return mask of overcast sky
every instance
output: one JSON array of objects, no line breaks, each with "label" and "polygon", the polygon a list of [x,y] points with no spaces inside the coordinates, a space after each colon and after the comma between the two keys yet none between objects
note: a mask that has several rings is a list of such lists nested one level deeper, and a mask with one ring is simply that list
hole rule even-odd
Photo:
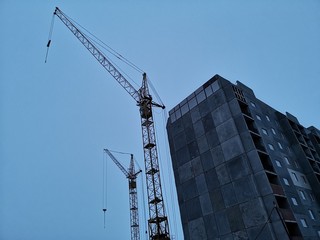
[{"label": "overcast sky", "polygon": [[[0,0],[0,222],[0,238],[4,240],[130,239],[128,192],[127,180],[119,169],[108,159],[106,228],[103,227],[102,197],[103,159],[103,148],[132,153],[143,169],[143,155],[139,113],[134,101],[101,66],[61,22],[56,18],[47,63],[44,63],[49,30],[55,5],[68,15],[146,72],[157,90],[168,111],[214,75],[218,74],[234,83],[238,80],[253,89],[257,97],[282,113],[288,112],[297,117],[302,125],[320,127],[320,78],[320,2],[316,0],[290,0],[268,1],[263,0],[225,1],[141,1],[58,1],[54,0],[30,1]],[[155,113],[164,192],[172,233],[178,240],[183,239],[176,198],[172,189],[171,162],[166,144],[165,113],[157,109]],[[129,76],[140,86],[142,76],[128,69]],[[120,155],[119,159],[126,168],[129,163],[129,156]],[[142,204],[142,189],[141,184],[138,190],[141,194],[139,199]],[[146,239],[145,234],[141,231],[142,239]],[[140,224],[145,227],[145,220]],[[142,172],[140,179],[145,178]],[[144,212],[141,206],[140,215]]]}]

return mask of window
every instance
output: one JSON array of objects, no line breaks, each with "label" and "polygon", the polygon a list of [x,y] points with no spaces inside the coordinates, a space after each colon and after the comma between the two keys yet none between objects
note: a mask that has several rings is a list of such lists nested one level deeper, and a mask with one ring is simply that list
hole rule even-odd
[{"label": "window", "polygon": [[194,108],[197,104],[197,101],[195,97],[194,97],[190,99],[189,100],[188,102],[189,108],[190,109]]},{"label": "window", "polygon": [[315,217],[312,210],[309,209],[308,211],[311,218],[311,219],[315,220]]},{"label": "window", "polygon": [[181,117],[181,113],[180,109],[177,109],[175,113],[176,113],[176,119],[179,119]]},{"label": "window", "polygon": [[214,93],[215,92],[218,90],[219,90],[220,87],[218,81],[214,81],[216,82],[213,82],[211,86]]},{"label": "window", "polygon": [[251,102],[251,106],[254,107],[256,107],[256,104],[253,102]]},{"label": "window", "polygon": [[301,179],[302,178],[304,183],[307,184],[307,181],[305,176],[301,175]]},{"label": "window", "polygon": [[272,144],[268,144],[269,149],[274,150],[274,148]]},{"label": "window", "polygon": [[256,118],[259,120],[261,120],[261,117],[258,115],[256,115]]},{"label": "window", "polygon": [[303,219],[300,219],[302,226],[306,228],[308,227],[307,224],[306,220],[302,218]]},{"label": "window", "polygon": [[284,183],[289,186],[290,185],[288,181],[288,179],[284,178],[283,179]]},{"label": "window", "polygon": [[317,231],[319,238],[320,236],[320,231]]},{"label": "window", "polygon": [[210,97],[208,96],[212,95],[213,92],[210,84],[209,86],[205,88],[205,92],[207,97]]},{"label": "window", "polygon": [[262,128],[262,130],[263,134],[268,135],[268,133],[266,129]]},{"label": "window", "polygon": [[284,149],[283,148],[280,142],[278,142],[278,145],[280,149]]},{"label": "window", "polygon": [[272,133],[275,135],[276,135],[276,132],[274,128],[271,128]]},{"label": "window", "polygon": [[296,174],[292,172],[293,173],[291,173],[294,179],[294,180],[298,182],[299,181]]},{"label": "window", "polygon": [[276,164],[278,167],[282,167],[281,162],[277,160],[275,160]]},{"label": "window", "polygon": [[181,107],[181,113],[182,115],[186,114],[189,110],[188,104],[187,103],[185,104]]},{"label": "window", "polygon": [[290,165],[290,162],[288,158],[286,157],[284,157],[284,159],[286,163],[286,164]]},{"label": "window", "polygon": [[266,115],[266,119],[270,122],[270,119],[268,115]]},{"label": "window", "polygon": [[172,112],[170,116],[171,120],[171,124],[172,123],[176,121],[176,116],[174,111],[173,114]]},{"label": "window", "polygon": [[306,200],[306,198],[304,192],[301,190],[299,190],[299,193],[302,199],[305,200]]},{"label": "window", "polygon": [[196,96],[198,103],[199,103],[206,99],[205,93],[203,90],[199,92]]},{"label": "window", "polygon": [[297,206],[298,204],[296,198],[292,197],[291,199],[293,204]]}]

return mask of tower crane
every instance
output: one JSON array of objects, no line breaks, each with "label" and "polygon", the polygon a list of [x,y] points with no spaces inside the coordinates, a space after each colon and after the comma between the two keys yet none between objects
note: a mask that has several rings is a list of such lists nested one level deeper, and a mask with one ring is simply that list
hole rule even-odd
[{"label": "tower crane", "polygon": [[118,167],[124,174],[127,178],[129,183],[129,194],[130,216],[131,236],[131,240],[140,240],[139,221],[138,205],[137,186],[136,179],[138,174],[142,172],[141,170],[140,170],[136,172],[135,169],[134,163],[133,154],[129,154],[131,155],[130,164],[128,170],[125,169],[121,164],[108,149],[104,149],[104,150]]},{"label": "tower crane", "polygon": [[141,120],[142,138],[144,158],[147,190],[149,216],[148,223],[149,240],[170,240],[169,225],[168,218],[165,211],[165,206],[162,191],[161,181],[155,130],[153,115],[153,107],[165,108],[165,106],[154,101],[149,91],[146,73],[143,73],[142,84],[138,90],[133,87],[130,83],[110,61],[86,35],[79,29],[75,25],[68,16],[67,16],[57,7],[54,12],[54,13],[66,26],[83,45],[111,75],[129,94],[135,101],[139,109]]}]

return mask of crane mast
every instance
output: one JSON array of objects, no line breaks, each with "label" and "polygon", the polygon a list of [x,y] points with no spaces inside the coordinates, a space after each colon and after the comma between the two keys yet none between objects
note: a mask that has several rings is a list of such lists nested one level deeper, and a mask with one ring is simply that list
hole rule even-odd
[{"label": "crane mast", "polygon": [[167,215],[166,215],[161,183],[155,130],[153,115],[153,107],[165,108],[164,106],[153,101],[152,97],[149,92],[147,77],[145,73],[143,73],[142,87],[137,91],[104,55],[86,35],[79,30],[59,8],[56,8],[54,13],[69,29],[87,49],[97,60],[128,93],[135,100],[140,112],[143,146],[145,169],[147,189],[149,215],[148,224],[149,240],[170,240],[169,225]]},{"label": "crane mast", "polygon": [[131,238],[131,240],[140,240],[139,221],[138,205],[137,186],[136,181],[137,175],[142,171],[140,170],[136,172],[135,173],[135,168],[134,163],[133,154],[129,154],[131,155],[130,163],[128,171],[127,171],[108,149],[104,149],[104,150],[109,156],[113,161],[125,175],[127,177],[129,184],[129,196],[130,216]]}]

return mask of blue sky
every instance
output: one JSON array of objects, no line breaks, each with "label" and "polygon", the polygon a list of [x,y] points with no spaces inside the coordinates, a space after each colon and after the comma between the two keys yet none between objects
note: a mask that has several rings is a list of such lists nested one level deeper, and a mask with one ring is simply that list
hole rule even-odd
[{"label": "blue sky", "polygon": [[[6,240],[69,239],[130,239],[127,180],[116,166],[108,162],[108,178],[106,228],[103,228],[102,199],[102,172],[103,148],[133,153],[143,168],[139,112],[133,100],[121,87],[99,64],[56,17],[48,61],[44,63],[49,29],[53,11],[56,6],[148,73],[168,111],[214,75],[218,74],[234,83],[238,80],[252,88],[257,97],[281,112],[289,112],[297,117],[302,125],[320,127],[319,61],[320,55],[320,2],[315,0],[243,1],[134,1],[18,1],[0,0],[0,7],[0,117],[0,238]],[[183,239],[177,210],[177,204],[170,188],[170,159],[166,145],[165,116],[160,110],[156,110],[157,129],[162,171],[172,233],[179,239]],[[142,76],[128,70],[132,78],[139,84]],[[123,165],[128,166],[129,158],[119,156]]]}]

